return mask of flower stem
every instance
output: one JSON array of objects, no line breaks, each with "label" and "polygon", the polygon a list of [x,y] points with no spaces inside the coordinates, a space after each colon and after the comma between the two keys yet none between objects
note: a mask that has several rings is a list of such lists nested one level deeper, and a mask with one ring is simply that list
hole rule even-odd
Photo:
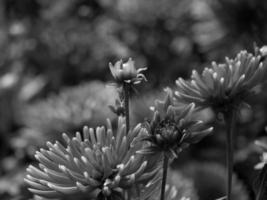
[{"label": "flower stem", "polygon": [[124,95],[124,106],[125,110],[126,126],[126,133],[128,134],[130,127],[130,123],[129,108],[129,99],[130,89],[130,85],[128,83],[124,83],[123,85]]},{"label": "flower stem", "polygon": [[233,146],[233,133],[235,128],[236,118],[236,112],[234,111],[232,112],[230,112],[227,116],[226,114],[227,132],[227,138],[226,142],[227,150],[226,154],[227,170],[227,189],[226,187],[227,195],[227,200],[231,200],[232,181],[233,167],[233,155],[234,151]]},{"label": "flower stem", "polygon": [[166,182],[168,167],[168,162],[169,158],[164,154],[163,167],[163,175],[162,180],[161,191],[161,195],[160,200],[164,200],[165,196],[165,190]]}]

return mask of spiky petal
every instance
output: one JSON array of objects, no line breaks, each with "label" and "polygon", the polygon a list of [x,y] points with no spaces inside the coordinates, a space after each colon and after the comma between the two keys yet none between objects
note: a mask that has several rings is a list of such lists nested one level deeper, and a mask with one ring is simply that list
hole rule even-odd
[{"label": "spiky petal", "polygon": [[213,129],[212,127],[206,127],[202,121],[192,119],[193,114],[195,110],[195,105],[194,103],[184,106],[179,107],[174,104],[176,104],[173,98],[173,94],[171,90],[167,88],[167,95],[164,101],[157,100],[155,104],[156,104],[153,110],[154,112],[153,118],[151,122],[146,124],[148,131],[148,135],[143,139],[148,141],[149,145],[144,149],[138,152],[145,154],[153,154],[161,152],[165,153],[169,158],[177,157],[180,152],[185,148],[191,144],[199,142],[202,138],[211,133]]},{"label": "spiky petal", "polygon": [[263,54],[259,52],[266,52],[261,47],[261,51],[256,52],[256,56],[246,51],[242,51],[233,59],[226,58],[224,64],[219,64],[212,62],[212,68],[205,68],[201,75],[194,69],[191,76],[191,80],[186,81],[180,77],[176,82],[177,88],[175,95],[178,100],[186,103],[190,103],[194,102],[198,107],[212,107],[215,111],[224,113],[230,110],[237,108],[242,104],[246,97],[256,92],[257,92],[257,87],[264,81],[264,77],[266,74],[267,69],[266,62],[262,62]]},{"label": "spiky petal", "polygon": [[64,133],[63,138],[67,146],[65,146],[58,142],[53,144],[49,142],[47,144],[48,150],[42,149],[36,153],[35,157],[39,162],[39,167],[29,166],[27,170],[28,173],[24,181],[30,186],[29,190],[33,193],[42,197],[53,198],[61,197],[67,195],[84,194],[93,199],[101,196],[113,198],[131,192],[131,188],[139,184],[144,184],[156,174],[155,166],[150,168],[151,164],[141,155],[136,153],[143,145],[138,141],[138,137],[145,134],[146,130],[139,124],[126,135],[125,123],[125,119],[121,116],[118,120],[118,128],[115,134],[108,119],[107,127],[98,127],[95,129],[84,127],[83,134],[77,133],[75,137],[70,138]]}]

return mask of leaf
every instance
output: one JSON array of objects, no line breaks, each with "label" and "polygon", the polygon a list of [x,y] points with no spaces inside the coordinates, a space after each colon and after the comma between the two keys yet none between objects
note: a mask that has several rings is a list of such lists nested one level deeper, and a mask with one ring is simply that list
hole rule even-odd
[{"label": "leaf", "polygon": [[257,177],[254,183],[254,189],[256,197],[256,200],[266,200],[267,198],[267,165],[265,165]]}]

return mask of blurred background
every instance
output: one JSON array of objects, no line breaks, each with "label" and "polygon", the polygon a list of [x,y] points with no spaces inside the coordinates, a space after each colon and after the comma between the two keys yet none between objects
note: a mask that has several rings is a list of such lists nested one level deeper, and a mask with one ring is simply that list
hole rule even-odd
[{"label": "blurred background", "polygon": [[[133,122],[141,122],[151,116],[149,109],[155,99],[162,97],[162,89],[167,86],[175,88],[175,81],[178,77],[189,78],[193,68],[199,71],[209,66],[211,61],[223,62],[225,56],[232,57],[241,50],[253,51],[254,42],[259,46],[267,44],[267,1],[259,0],[114,0],[0,0],[0,7],[0,200],[24,200],[33,198],[23,183],[26,167],[30,164],[35,165],[34,152],[45,145],[45,141],[59,140],[62,132],[72,135],[84,125],[94,126],[103,124],[108,117],[113,119],[117,117],[106,107],[115,102],[116,90],[109,84],[112,80],[107,63],[131,57],[135,60],[137,67],[149,67],[145,73],[148,81],[138,86],[136,93],[132,94],[134,100],[131,104]],[[215,133],[198,144],[186,150],[173,165],[174,174],[170,180],[176,185],[181,195],[191,196],[192,200],[212,200],[224,195],[226,177],[224,147],[225,136],[222,122],[216,120],[212,111],[206,110],[198,114],[203,119],[215,126]],[[263,85],[261,94],[248,101],[253,105],[251,109],[242,109],[235,138],[235,171],[234,190],[235,200],[248,200],[254,198],[253,187],[253,179],[257,173],[253,167],[259,160],[258,150],[254,144],[254,140],[266,136],[264,129],[267,119],[267,95]]]}]

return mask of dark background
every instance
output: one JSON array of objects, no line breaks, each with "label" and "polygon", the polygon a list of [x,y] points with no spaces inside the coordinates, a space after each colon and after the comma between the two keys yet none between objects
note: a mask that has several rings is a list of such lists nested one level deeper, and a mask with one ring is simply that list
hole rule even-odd
[{"label": "dark background", "polygon": [[[93,0],[0,0],[0,200],[24,200],[32,198],[23,182],[26,167],[30,164],[35,164],[34,152],[45,145],[45,141],[59,139],[63,131],[72,135],[84,125],[94,126],[104,124],[107,117],[116,118],[106,106],[114,103],[117,91],[109,84],[112,80],[107,63],[131,57],[135,60],[137,67],[149,67],[145,73],[148,81],[137,87],[138,92],[132,94],[133,100],[131,107],[133,124],[151,116],[149,109],[155,99],[162,96],[162,89],[167,86],[175,88],[175,81],[178,77],[189,78],[192,69],[200,70],[210,66],[211,61],[223,62],[225,56],[232,57],[241,50],[253,51],[254,42],[259,46],[267,44],[267,1],[260,0]],[[224,162],[224,128],[223,123],[215,119],[211,111],[206,110],[199,115],[216,128],[214,134],[184,152],[172,167],[176,169],[175,182],[181,195],[189,195],[193,199],[206,200],[218,198],[224,194],[224,184],[226,180]],[[254,142],[265,135],[264,127],[266,123],[267,108],[265,86],[260,94],[247,101],[252,104],[252,109],[241,109],[235,140],[235,169],[236,179],[234,183],[235,200],[254,199],[253,180],[256,174],[253,167],[260,160]]]}]

